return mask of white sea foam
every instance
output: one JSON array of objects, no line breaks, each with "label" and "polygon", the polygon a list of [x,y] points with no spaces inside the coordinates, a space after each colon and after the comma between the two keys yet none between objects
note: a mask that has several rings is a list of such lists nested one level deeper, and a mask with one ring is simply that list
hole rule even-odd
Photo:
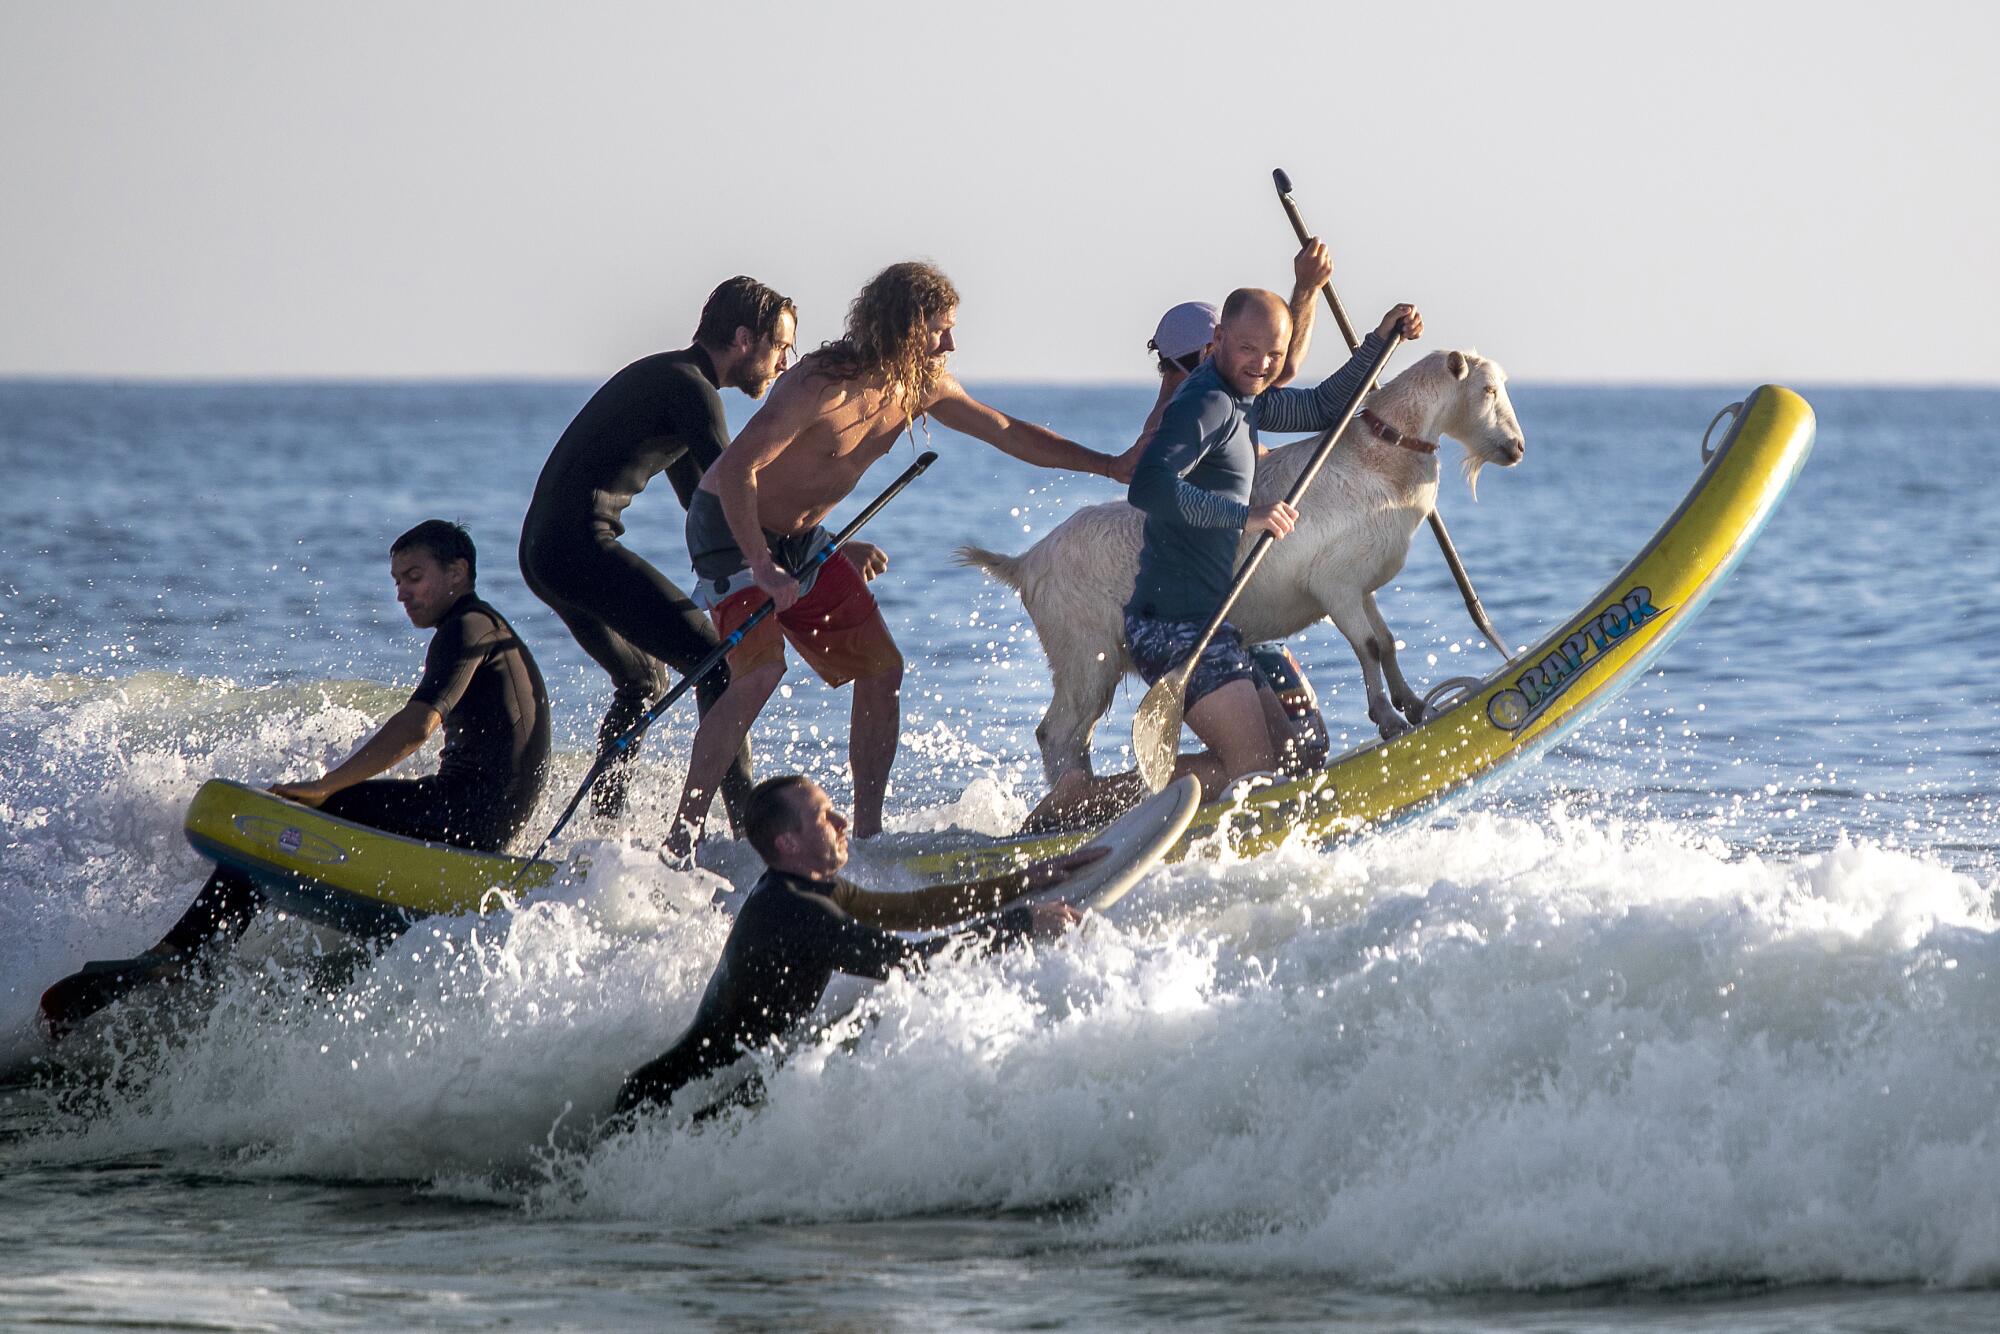
[{"label": "white sea foam", "polygon": [[[1318,851],[1162,868],[1107,916],[1060,944],[994,956],[967,954],[869,991],[860,1016],[766,1069],[762,1106],[694,1128],[674,1113],[588,1143],[626,1071],[662,1050],[691,1012],[728,927],[710,874],[669,871],[644,846],[583,838],[588,867],[547,894],[485,918],[424,923],[333,1000],[305,999],[286,958],[298,934],[271,927],[206,1018],[189,1019],[169,1043],[127,1030],[127,1077],[35,1148],[54,1158],[143,1151],[226,1158],[234,1171],[427,1180],[451,1195],[519,1201],[538,1214],[693,1225],[1063,1208],[1065,1243],[1234,1273],[1307,1272],[1400,1289],[1770,1279],[1990,1283],[2000,1274],[2000,1200],[1995,1200],[2000,932],[1989,886],[1903,851],[1852,841],[1788,860],[1748,858],[1680,825],[1562,807],[1527,819],[1488,812]],[[369,711],[302,690],[199,739],[185,716],[221,702],[184,682],[137,706],[126,699],[14,682],[6,706],[18,753],[49,754],[54,784],[10,798],[4,957],[11,1011],[76,959],[141,945],[178,910],[203,869],[177,836],[180,805],[210,771],[262,777],[274,751],[316,761],[364,731]],[[998,783],[963,797],[953,818],[975,824],[1019,798]],[[173,716],[136,741],[133,716]]]}]

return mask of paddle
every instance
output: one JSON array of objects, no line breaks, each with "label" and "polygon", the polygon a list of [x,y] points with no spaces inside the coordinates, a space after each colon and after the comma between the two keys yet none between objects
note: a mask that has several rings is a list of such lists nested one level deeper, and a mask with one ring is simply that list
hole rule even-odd
[{"label": "paddle", "polygon": [[[1192,649],[1178,666],[1159,679],[1143,697],[1134,720],[1133,743],[1138,770],[1151,792],[1162,791],[1172,777],[1183,720],[1186,684],[1201,656],[1275,540],[1268,531],[1261,534]],[[1324,436],[1284,500],[1296,508],[1403,338],[1399,333],[1391,334],[1338,420]]]},{"label": "paddle", "polygon": [[[1472,585],[1438,511],[1434,506],[1428,517],[1428,522],[1476,627],[1505,659],[1511,660],[1512,654],[1505,640],[1492,625]],[[1280,201],[1301,244],[1307,243],[1311,235],[1293,198],[1291,181],[1283,169],[1274,169],[1272,174]],[[1360,343],[1330,280],[1321,289],[1351,353]]]},{"label": "paddle", "polygon": [[[768,599],[627,730],[602,750],[552,829],[507,887],[510,891],[533,862],[538,860],[574,815],[598,778],[636,744],[651,724],[706,675],[717,667],[754,627],[775,611],[775,601]],[[801,583],[843,547],[911,482],[923,473],[938,457],[936,451],[926,451],[832,539],[809,559],[796,574]]]}]

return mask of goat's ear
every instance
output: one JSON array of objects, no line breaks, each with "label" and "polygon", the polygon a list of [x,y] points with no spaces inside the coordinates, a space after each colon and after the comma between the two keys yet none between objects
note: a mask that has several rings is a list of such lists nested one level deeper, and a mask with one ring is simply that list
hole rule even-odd
[{"label": "goat's ear", "polygon": [[1469,372],[1469,367],[1467,359],[1461,352],[1454,350],[1447,353],[1447,368],[1454,379],[1462,380],[1466,378]]}]

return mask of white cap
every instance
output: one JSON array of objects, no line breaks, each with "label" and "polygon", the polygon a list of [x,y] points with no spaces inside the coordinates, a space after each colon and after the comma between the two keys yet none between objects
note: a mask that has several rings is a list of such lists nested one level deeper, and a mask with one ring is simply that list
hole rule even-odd
[{"label": "white cap", "polygon": [[1175,306],[1164,314],[1148,347],[1162,356],[1172,359],[1198,352],[1212,342],[1219,317],[1216,308],[1203,302],[1187,302]]}]

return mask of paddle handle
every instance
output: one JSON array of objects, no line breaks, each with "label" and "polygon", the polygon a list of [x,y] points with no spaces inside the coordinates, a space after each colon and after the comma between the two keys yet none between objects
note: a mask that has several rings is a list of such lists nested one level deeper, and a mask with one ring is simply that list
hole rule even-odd
[{"label": "paddle handle", "polygon": [[[717,667],[754,627],[776,611],[775,601],[767,598],[746,620],[688,672],[672,689],[599,753],[583,781],[548,834],[506,888],[511,890],[534,862],[539,859],[572,818],[602,773],[641,738],[647,729],[689,690]],[[850,539],[938,458],[936,451],[926,451],[795,573],[802,580],[847,545]]]},{"label": "paddle handle", "polygon": [[[1293,197],[1290,179],[1283,169],[1273,169],[1273,178],[1281,204],[1301,245],[1305,244],[1312,238]],[[1360,340],[1330,280],[1320,289],[1351,353],[1360,346]]]},{"label": "paddle handle", "polygon": [[[1295,507],[1299,505],[1341,436],[1376,383],[1388,362],[1403,341],[1401,333],[1392,333],[1369,365],[1366,376],[1334,425],[1328,430],[1285,497],[1285,501]],[[1236,574],[1231,585],[1189,654],[1184,658],[1185,670],[1190,672],[1213,637],[1218,631],[1276,538],[1268,531],[1261,534]]]}]

